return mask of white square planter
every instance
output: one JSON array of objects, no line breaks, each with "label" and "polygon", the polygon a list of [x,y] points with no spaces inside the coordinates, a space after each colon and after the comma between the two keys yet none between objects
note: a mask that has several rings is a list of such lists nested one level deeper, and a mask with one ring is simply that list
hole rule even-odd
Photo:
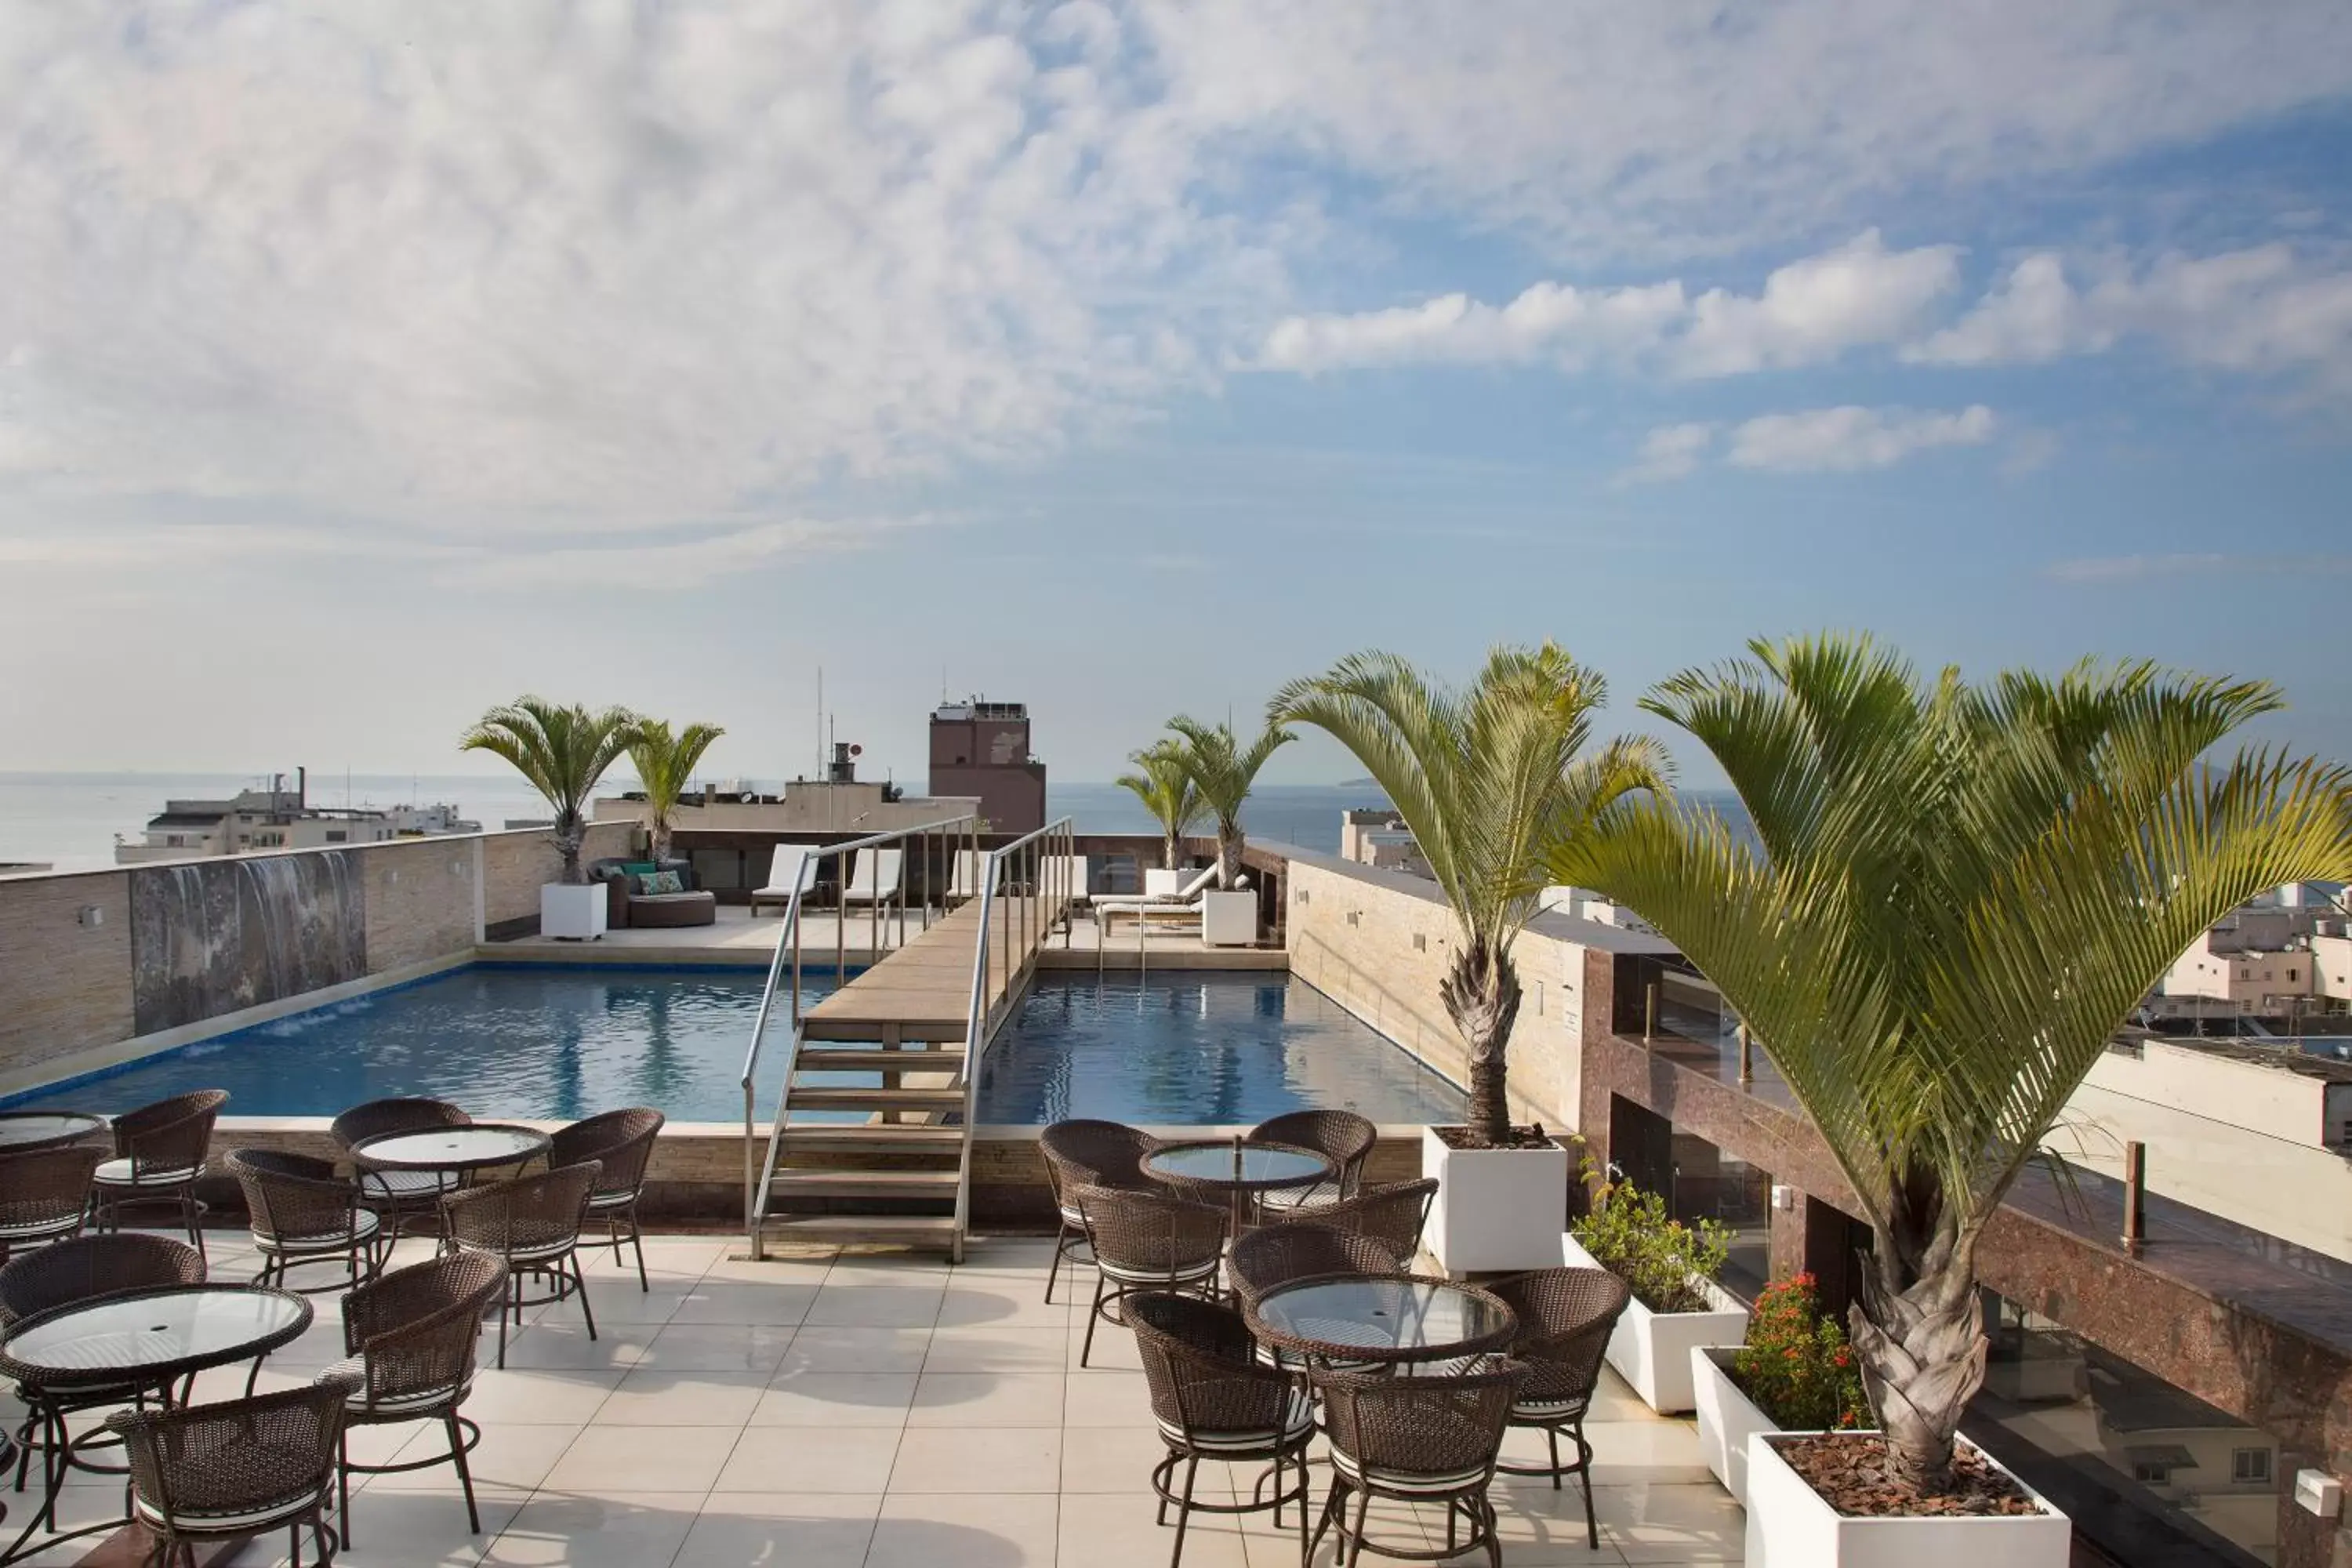
[{"label": "white square planter", "polygon": [[1424,1126],[1423,1171],[1440,1183],[1424,1234],[1426,1247],[1444,1272],[1456,1276],[1474,1271],[1525,1270],[1559,1265],[1561,1237],[1565,1226],[1570,1162],[1567,1149],[1555,1145],[1542,1149],[1456,1150]]},{"label": "white square planter", "polygon": [[1693,1349],[1690,1361],[1699,1445],[1710,1472],[1744,1508],[1747,1500],[1748,1441],[1757,1433],[1780,1430],[1733,1382],[1727,1373],[1737,1349],[1732,1347],[1704,1347]]},{"label": "white square planter", "polygon": [[1256,942],[1258,898],[1254,891],[1208,891],[1202,895],[1202,931],[1204,946],[1249,946]]},{"label": "white square planter", "polygon": [[550,884],[541,886],[540,935],[544,938],[583,941],[600,939],[607,930],[609,891],[601,882],[584,885]]},{"label": "white square planter", "polygon": [[[1696,1349],[1744,1343],[1748,1312],[1738,1300],[1711,1281],[1701,1281],[1700,1289],[1713,1305],[1709,1310],[1669,1314],[1654,1313],[1638,1300],[1632,1300],[1612,1331],[1605,1354],[1608,1362],[1654,1411],[1661,1415],[1682,1415],[1695,1409],[1691,1352]],[[1570,1235],[1563,1235],[1559,1245],[1570,1267],[1600,1267],[1597,1261]]]},{"label": "white square planter", "polygon": [[[1745,1555],[1746,1568],[2068,1568],[2073,1531],[2068,1519],[2027,1488],[2042,1514],[2011,1517],[1856,1518],[1841,1515],[1778,1455],[1772,1434],[1757,1434],[1749,1438]],[[1963,1437],[1962,1446],[1982,1455]]]}]

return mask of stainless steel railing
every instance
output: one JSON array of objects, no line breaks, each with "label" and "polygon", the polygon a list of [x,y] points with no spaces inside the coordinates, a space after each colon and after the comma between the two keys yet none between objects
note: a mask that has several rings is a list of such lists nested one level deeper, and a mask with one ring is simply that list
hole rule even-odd
[{"label": "stainless steel railing", "polygon": [[[995,966],[1003,963],[1003,996],[1012,1002],[1017,978],[1050,938],[1056,925],[1070,918],[1074,898],[1085,890],[1072,885],[1076,868],[1074,820],[1065,816],[990,852],[980,881],[981,916],[972,973],[964,1066],[963,1128],[954,1207],[954,1254],[960,1261],[969,1216],[971,1152],[983,1054],[992,1036],[989,1025]],[[1001,955],[997,950],[995,904],[1000,884],[1008,878],[1026,893],[1013,909]]]},{"label": "stainless steel railing", "polygon": [[[844,983],[850,894],[856,891],[849,876],[855,854],[916,842],[922,928],[927,930],[934,891],[945,898],[954,890],[953,868],[976,861],[980,817],[966,815],[811,848],[793,886],[757,1013],[742,1070],[746,1224],[752,1255],[760,1255],[761,1213],[781,1137],[785,1109],[781,1093],[764,1169],[758,1152],[755,1078],[766,1034],[789,965],[789,1014],[792,1029],[782,1081],[789,1086],[802,1043],[803,911],[804,897],[819,884],[824,859],[836,861],[835,884],[840,890],[835,915],[835,984]],[[885,900],[877,883],[869,904],[869,961],[878,959],[882,946],[884,903],[896,904],[898,942],[905,940],[908,870],[902,858],[896,898]],[[933,847],[946,847],[951,873],[948,889],[932,887]]]}]

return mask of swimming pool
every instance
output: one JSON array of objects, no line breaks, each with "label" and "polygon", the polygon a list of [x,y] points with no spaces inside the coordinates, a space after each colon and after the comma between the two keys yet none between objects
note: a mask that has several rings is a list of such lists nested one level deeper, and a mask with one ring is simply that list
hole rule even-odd
[{"label": "swimming pool", "polygon": [[[659,1107],[675,1121],[740,1121],[740,1070],[765,975],[761,971],[482,965],[239,1030],[74,1086],[18,1098],[16,1107],[66,1106],[110,1114],[194,1088],[228,1089],[230,1116],[328,1116],[376,1097],[422,1095],[451,1100],[485,1117],[567,1120],[632,1103]],[[1044,973],[982,1069],[981,1121],[1032,1125],[1071,1114],[1175,1124],[1248,1122],[1307,1105],[1356,1109],[1380,1121],[1457,1120],[1460,1092],[1303,983],[1280,974],[1204,973],[1108,979]],[[786,1038],[778,1020],[762,1058],[758,1105],[770,1114],[780,1085]],[[828,994],[831,976],[804,975],[804,996]]]}]

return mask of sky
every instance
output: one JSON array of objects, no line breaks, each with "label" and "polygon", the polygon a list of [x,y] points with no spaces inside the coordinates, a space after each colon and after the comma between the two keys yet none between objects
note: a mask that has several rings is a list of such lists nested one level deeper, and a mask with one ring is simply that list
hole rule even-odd
[{"label": "sky", "polygon": [[[1859,628],[1964,672],[2126,656],[2277,680],[2292,703],[2256,739],[2352,755],[2352,9],[2335,0],[1638,3],[1150,0],[1049,4],[58,3],[0,22],[0,769],[455,771],[455,736],[486,707],[523,691],[725,724],[713,771],[773,779],[815,762],[818,694],[872,772],[921,777],[924,716],[943,692],[1027,701],[1055,776],[1101,780],[1177,710],[1253,724],[1274,688],[1360,647],[1389,647],[1457,679],[1495,643],[1554,638],[1611,679],[1612,727],[1656,729],[1633,705],[1647,684],[1769,636]],[[1362,771],[1319,739],[1280,753],[1268,780],[1340,780]]]}]

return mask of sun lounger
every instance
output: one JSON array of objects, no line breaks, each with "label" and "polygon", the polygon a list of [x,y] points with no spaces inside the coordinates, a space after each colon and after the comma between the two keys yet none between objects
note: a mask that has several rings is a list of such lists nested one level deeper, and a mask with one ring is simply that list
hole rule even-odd
[{"label": "sun lounger", "polygon": [[796,888],[805,900],[816,887],[818,863],[812,847],[794,844],[779,844],[776,848],[767,884],[751,893],[751,912],[756,916],[762,902],[773,902],[787,907]]},{"label": "sun lounger", "polygon": [[842,893],[843,905],[858,904],[879,905],[900,901],[903,851],[895,847],[853,852],[850,873]]}]

